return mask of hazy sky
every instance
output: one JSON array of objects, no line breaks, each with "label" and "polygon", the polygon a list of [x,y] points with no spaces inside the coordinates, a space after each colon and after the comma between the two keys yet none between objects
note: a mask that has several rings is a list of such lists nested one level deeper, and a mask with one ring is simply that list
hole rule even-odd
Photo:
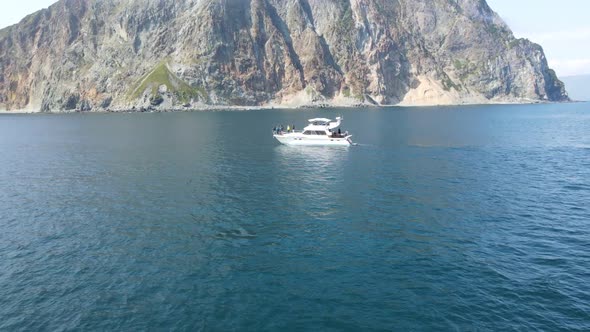
[{"label": "hazy sky", "polygon": [[558,76],[566,76],[584,74],[590,74],[590,1],[586,0],[487,0],[488,4],[505,20],[512,29],[517,37],[524,37],[542,45],[546,53],[550,66],[557,71]]},{"label": "hazy sky", "polygon": [[2,8],[0,11],[0,28],[2,28],[19,22],[23,18],[27,15],[32,13],[40,9],[45,8],[58,1],[56,0],[4,0],[2,4]]},{"label": "hazy sky", "polygon": [[[525,37],[542,45],[545,49],[550,66],[555,69],[560,76],[565,76],[581,74],[590,74],[590,0],[487,0],[491,7],[503,17],[518,37]],[[0,28],[16,23],[26,15],[52,4],[56,0],[9,0],[4,2],[0,11]]]}]

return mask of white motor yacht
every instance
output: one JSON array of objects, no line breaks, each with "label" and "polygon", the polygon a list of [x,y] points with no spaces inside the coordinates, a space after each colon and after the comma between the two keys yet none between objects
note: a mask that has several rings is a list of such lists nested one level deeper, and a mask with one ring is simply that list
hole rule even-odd
[{"label": "white motor yacht", "polygon": [[275,128],[273,136],[281,143],[286,145],[315,146],[349,146],[353,144],[351,140],[352,135],[349,135],[348,132],[343,133],[340,128],[343,118],[338,116],[335,121],[324,118],[316,118],[308,120],[310,124],[301,131],[296,131],[291,128],[285,130],[282,128]]}]

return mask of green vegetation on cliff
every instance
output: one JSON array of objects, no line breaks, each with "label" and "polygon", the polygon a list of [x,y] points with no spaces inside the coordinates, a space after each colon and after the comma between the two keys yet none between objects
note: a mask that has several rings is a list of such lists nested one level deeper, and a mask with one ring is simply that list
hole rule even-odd
[{"label": "green vegetation on cliff", "polygon": [[169,70],[167,61],[162,61],[150,72],[141,78],[134,89],[130,90],[128,97],[131,100],[135,100],[139,98],[149,89],[152,96],[158,95],[159,88],[162,86],[166,86],[167,92],[176,96],[180,102],[185,103],[189,102],[193,99],[199,99],[205,101],[209,98],[207,93],[203,87],[193,87],[181,79]]}]

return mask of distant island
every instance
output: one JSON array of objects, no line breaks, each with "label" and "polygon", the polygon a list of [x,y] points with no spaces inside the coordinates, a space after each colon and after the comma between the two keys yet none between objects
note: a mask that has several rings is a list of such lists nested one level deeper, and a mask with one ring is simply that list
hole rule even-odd
[{"label": "distant island", "polygon": [[521,103],[570,100],[564,86],[549,67],[541,46],[524,39],[517,39],[498,15],[482,0],[451,1],[447,0],[312,0],[290,1],[262,0],[227,1],[215,0],[191,1],[141,1],[62,0],[49,8],[30,15],[16,25],[0,30],[0,111],[90,111],[156,109],[195,109],[213,107],[289,107],[312,106],[432,105],[503,103]]}]

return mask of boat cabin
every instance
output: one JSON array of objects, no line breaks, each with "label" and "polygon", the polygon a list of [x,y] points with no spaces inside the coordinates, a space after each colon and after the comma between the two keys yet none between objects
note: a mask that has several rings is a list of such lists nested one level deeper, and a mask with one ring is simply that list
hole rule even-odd
[{"label": "boat cabin", "polygon": [[324,133],[330,129],[330,124],[332,120],[324,118],[317,118],[308,120],[309,121],[309,125],[308,126],[304,128],[304,132],[309,131],[313,132],[318,131],[324,132]]},{"label": "boat cabin", "polygon": [[334,138],[341,138],[345,137],[338,128],[341,124],[341,119],[339,116],[335,121],[325,118],[316,118],[308,120],[309,124],[303,131],[303,135],[307,135],[324,136],[328,136]]}]

